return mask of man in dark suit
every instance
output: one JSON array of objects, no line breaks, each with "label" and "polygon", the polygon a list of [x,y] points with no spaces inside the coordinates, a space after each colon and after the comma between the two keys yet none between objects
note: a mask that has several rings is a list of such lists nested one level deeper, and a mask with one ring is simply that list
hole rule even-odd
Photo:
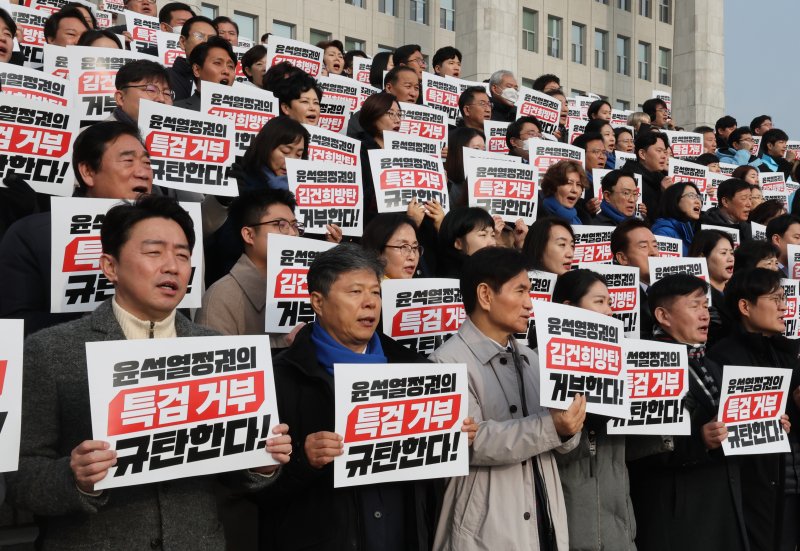
[{"label": "man in dark suit", "polygon": [[658,242],[646,223],[637,219],[629,219],[619,224],[612,234],[610,246],[616,264],[639,268],[640,284],[639,298],[640,302],[640,338],[647,339],[651,337],[653,328],[653,319],[648,306],[647,291],[650,285],[649,258],[659,256]]},{"label": "man in dark suit", "polygon": [[[105,478],[118,459],[107,442],[93,440],[85,346],[86,342],[215,335],[211,330],[194,324],[175,311],[186,292],[191,272],[190,260],[195,238],[191,217],[171,198],[145,195],[134,203],[114,206],[106,215],[101,232],[103,251],[100,263],[105,276],[115,287],[115,295],[86,317],[38,332],[25,341],[21,453],[19,470],[8,478],[10,502],[37,515],[42,525],[42,547],[48,549],[193,549],[224,550],[225,538],[220,523],[214,487],[215,477],[190,477],[164,482],[95,491],[94,485]],[[273,482],[277,466],[266,466],[246,471],[231,472],[219,478],[227,485],[243,491],[257,491]],[[265,448],[279,464],[287,462],[292,448],[287,425],[277,425]]]}]

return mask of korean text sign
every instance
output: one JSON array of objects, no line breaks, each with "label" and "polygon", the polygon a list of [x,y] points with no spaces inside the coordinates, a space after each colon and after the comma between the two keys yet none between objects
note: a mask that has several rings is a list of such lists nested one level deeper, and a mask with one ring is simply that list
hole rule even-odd
[{"label": "korean text sign", "polygon": [[435,159],[426,154],[401,151],[378,150],[369,150],[369,155],[378,212],[405,212],[409,203],[415,199],[419,202],[439,201],[446,213],[449,209],[449,201],[447,183],[441,159]]},{"label": "korean text sign", "polygon": [[507,222],[514,223],[521,218],[528,226],[536,221],[538,190],[537,182],[538,173],[533,166],[521,164],[515,164],[487,159],[464,159],[468,190],[468,205],[483,208],[493,215],[499,215]]},{"label": "korean text sign", "polygon": [[17,470],[19,457],[21,421],[23,357],[23,321],[16,319],[2,319],[0,323],[0,334],[2,334],[3,345],[0,349],[0,473]]}]

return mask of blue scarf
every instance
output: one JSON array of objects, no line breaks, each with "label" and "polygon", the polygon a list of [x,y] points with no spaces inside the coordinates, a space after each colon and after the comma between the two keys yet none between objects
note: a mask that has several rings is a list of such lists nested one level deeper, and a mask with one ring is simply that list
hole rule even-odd
[{"label": "blue scarf", "polygon": [[267,180],[268,187],[271,189],[283,189],[288,191],[289,189],[287,176],[278,176],[271,170],[267,166],[263,166],[262,171]]},{"label": "blue scarf", "polygon": [[624,215],[609,203],[603,200],[600,205],[600,209],[603,213],[614,221],[619,223],[630,218]]},{"label": "blue scarf", "polygon": [[576,209],[566,207],[559,203],[555,196],[553,196],[544,198],[544,207],[547,212],[565,220],[571,224],[581,225],[583,223],[579,217]]},{"label": "blue scarf", "polygon": [[615,153],[613,152],[607,152],[606,155],[607,160],[606,161],[605,168],[607,169],[614,170],[615,168],[616,160]]},{"label": "blue scarf", "polygon": [[378,333],[374,333],[367,346],[366,351],[362,354],[356,353],[334,340],[330,334],[316,321],[312,326],[311,339],[314,345],[318,362],[332,375],[334,374],[333,365],[337,363],[356,363],[360,364],[389,363],[383,352]]}]

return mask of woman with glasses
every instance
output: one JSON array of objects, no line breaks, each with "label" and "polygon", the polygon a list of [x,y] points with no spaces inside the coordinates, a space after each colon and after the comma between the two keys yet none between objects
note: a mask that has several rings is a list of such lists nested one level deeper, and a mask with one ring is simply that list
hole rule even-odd
[{"label": "woman with glasses", "polygon": [[[710,349],[707,356],[722,366],[752,366],[749,374],[757,378],[760,367],[784,368],[787,377],[791,377],[789,398],[786,403],[786,412],[791,423],[799,423],[797,400],[792,394],[798,387],[798,341],[784,337],[785,325],[783,318],[788,306],[779,272],[763,268],[735,272],[725,288],[725,301],[735,325],[731,332]],[[740,456],[742,502],[746,529],[751,549],[792,550],[800,543],[800,524],[796,521],[800,513],[800,478],[800,445],[796,430],[792,430],[788,436],[791,452]]]},{"label": "woman with glasses", "polygon": [[614,129],[615,139],[615,150],[628,153],[634,153],[634,138],[630,129],[626,127],[619,127]]},{"label": "woman with glasses", "polygon": [[383,213],[376,216],[366,227],[362,239],[362,245],[365,249],[373,251],[378,254],[385,265],[384,276],[389,279],[409,279],[417,275],[418,264],[423,253],[423,247],[419,242],[417,234],[417,227],[413,220],[404,213]]},{"label": "woman with glasses", "polygon": [[589,184],[583,167],[577,161],[565,160],[550,166],[542,179],[540,184],[541,194],[537,217],[554,216],[558,217],[573,225],[591,224],[591,216],[579,202]]},{"label": "woman with glasses", "polygon": [[697,228],[702,210],[702,197],[695,184],[688,182],[678,182],[663,191],[659,208],[659,216],[655,221],[651,229],[654,235],[677,238],[681,239],[683,243],[683,253],[685,257],[688,253]]},{"label": "woman with glasses", "polygon": [[497,245],[494,219],[485,209],[477,207],[464,207],[451,210],[444,218],[439,234],[439,252],[438,256],[437,273],[440,277],[459,278],[461,274],[461,269],[466,258],[483,248]]},{"label": "woman with glasses", "polygon": [[711,303],[709,307],[710,323],[708,330],[708,345],[711,346],[730,331],[734,322],[724,304],[724,292],[727,284],[734,272],[735,259],[733,242],[730,234],[717,230],[701,230],[696,233],[689,251],[688,257],[705,258],[707,263],[711,288]]}]

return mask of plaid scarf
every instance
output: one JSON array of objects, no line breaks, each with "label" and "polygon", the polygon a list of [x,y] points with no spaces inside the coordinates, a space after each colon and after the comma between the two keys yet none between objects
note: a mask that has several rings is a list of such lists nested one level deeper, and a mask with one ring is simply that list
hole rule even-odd
[{"label": "plaid scarf", "polygon": [[[687,348],[687,353],[690,370],[692,376],[710,400],[713,406],[717,407],[719,403],[720,390],[718,384],[705,365],[706,343],[696,345],[684,343],[677,344],[684,344]],[[653,332],[654,340],[665,342],[676,342],[673,338],[666,333],[660,326],[656,325]]]}]

